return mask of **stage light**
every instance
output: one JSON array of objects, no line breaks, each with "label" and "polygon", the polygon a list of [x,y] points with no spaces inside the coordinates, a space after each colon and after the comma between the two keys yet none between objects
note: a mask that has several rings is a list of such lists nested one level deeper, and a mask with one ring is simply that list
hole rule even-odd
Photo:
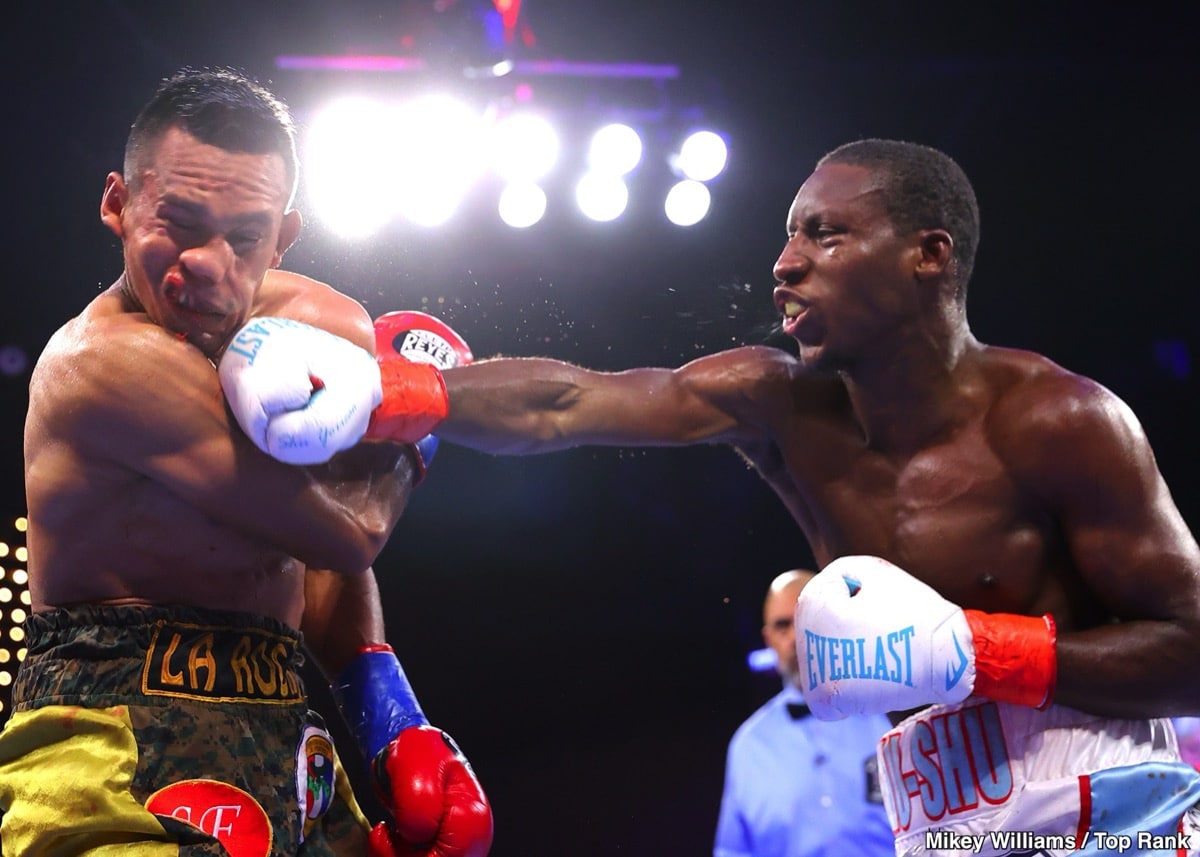
[{"label": "stage light", "polygon": [[770,672],[774,672],[778,664],[778,657],[775,651],[770,648],[763,648],[749,652],[747,656],[747,665],[751,671],[761,673]]},{"label": "stage light", "polygon": [[27,584],[29,575],[24,567],[12,567],[10,559],[22,563],[27,562],[28,552],[22,541],[27,528],[27,519],[23,516],[15,519],[13,523],[17,536],[0,540],[0,557],[6,558],[5,565],[0,566],[0,604],[4,605],[0,612],[0,721],[7,714],[10,704],[10,687],[15,678],[16,669],[26,656],[25,635],[22,625],[27,618],[31,599]]},{"label": "stage light", "polygon": [[347,238],[370,237],[396,215],[394,190],[398,180],[398,163],[390,156],[399,131],[395,115],[366,98],[346,98],[329,105],[317,113],[306,135],[306,182],[315,213],[334,233]]},{"label": "stage light", "polygon": [[18,345],[6,345],[0,349],[0,374],[11,377],[15,377],[21,375],[29,368],[30,362],[27,351]]},{"label": "stage light", "polygon": [[667,194],[664,205],[665,214],[671,222],[680,226],[693,226],[706,216],[711,204],[711,195],[707,187],[699,181],[685,180],[675,184]]},{"label": "stage light", "polygon": [[576,187],[576,200],[580,209],[589,219],[602,222],[614,220],[624,212],[628,202],[628,189],[625,183],[620,177],[595,173],[587,173],[581,178]]},{"label": "stage light", "polygon": [[482,116],[465,103],[445,95],[430,95],[404,106],[400,112],[398,122],[403,134],[392,156],[399,164],[398,202],[402,214],[414,222],[426,226],[442,224],[453,215],[464,196],[482,171]]},{"label": "stage light", "polygon": [[363,98],[343,99],[318,112],[305,139],[309,192],[318,215],[335,233],[346,237],[368,237],[399,215],[424,226],[438,225],[449,219],[481,171],[481,116],[467,105],[447,96],[429,95],[407,104],[390,104]]},{"label": "stage light", "polygon": [[403,216],[411,222],[424,227],[435,227],[446,223],[456,212],[466,189],[457,183],[452,176],[433,170],[426,176],[412,176],[405,183],[402,189],[401,209]]},{"label": "stage light", "polygon": [[501,194],[498,205],[498,212],[504,223],[515,228],[526,228],[535,224],[543,218],[547,205],[547,198],[543,189],[532,182],[516,182],[505,187]]},{"label": "stage light", "polygon": [[[601,104],[606,120],[587,119],[590,105],[535,104],[529,97],[486,98],[448,91],[418,97],[410,90],[406,101],[363,96],[342,98],[312,113],[304,141],[306,208],[334,234],[351,239],[369,238],[398,219],[431,228],[445,224],[483,192],[490,198],[483,200],[511,228],[526,228],[545,219],[572,192],[563,186],[575,182],[576,205],[593,221],[612,221],[627,213],[635,196],[652,192],[667,166],[677,180],[710,181],[724,170],[729,155],[724,138],[713,130],[696,130],[695,117],[687,119],[694,133],[664,133],[662,125],[677,120],[671,112],[624,109]],[[676,225],[691,225],[703,219],[715,203],[710,191],[686,185],[670,192],[667,216]],[[672,139],[683,140],[677,150],[666,149]],[[637,211],[654,211],[652,206],[639,206]],[[576,166],[587,172],[582,180]]]},{"label": "stage light", "polygon": [[557,161],[559,150],[559,136],[547,119],[533,114],[514,114],[503,119],[495,125],[491,137],[491,160],[493,170],[501,177],[512,182],[541,179],[551,172]]},{"label": "stage light", "polygon": [[728,155],[727,147],[722,137],[713,131],[704,130],[692,133],[683,142],[673,162],[674,166],[687,178],[697,181],[706,182],[716,177],[724,170]]},{"label": "stage light", "polygon": [[639,164],[642,156],[643,146],[641,138],[635,130],[626,124],[614,123],[600,128],[592,137],[588,152],[588,165],[594,171],[605,174],[619,176],[628,174]]}]

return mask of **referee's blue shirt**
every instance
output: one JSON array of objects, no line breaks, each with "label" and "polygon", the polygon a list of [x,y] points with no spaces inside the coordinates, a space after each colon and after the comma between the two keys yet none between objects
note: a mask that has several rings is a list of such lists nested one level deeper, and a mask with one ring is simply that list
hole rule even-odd
[{"label": "referee's blue shirt", "polygon": [[894,855],[894,839],[881,800],[876,764],[877,739],[891,728],[884,715],[852,717],[837,721],[821,721],[807,714],[795,719],[787,708],[804,702],[798,690],[788,686],[751,715],[736,731],[728,747],[725,780],[713,857],[854,857],[858,855]]}]

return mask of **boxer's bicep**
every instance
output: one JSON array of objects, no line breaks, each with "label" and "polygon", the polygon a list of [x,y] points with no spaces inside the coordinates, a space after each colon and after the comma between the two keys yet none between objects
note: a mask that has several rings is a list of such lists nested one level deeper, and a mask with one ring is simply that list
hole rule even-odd
[{"label": "boxer's bicep", "polygon": [[1105,388],[1077,378],[1045,399],[1045,408],[1027,411],[1024,441],[1018,441],[1018,472],[1057,522],[1074,566],[1091,592],[1114,616],[1126,619],[1169,619],[1186,616],[1196,620],[1200,602],[1193,595],[1200,581],[1200,551],[1169,492],[1142,426],[1127,405]]},{"label": "boxer's bicep", "polygon": [[1076,382],[1053,390],[1024,422],[1016,471],[1051,519],[1068,556],[1065,568],[1053,543],[1047,547],[1049,561],[1057,563],[1042,595],[1058,624],[1056,702],[1086,711],[1120,717],[1166,716],[1193,710],[1200,701],[1193,679],[1200,646],[1200,551],[1169,494],[1145,434],[1130,409],[1110,392],[1090,382]]},{"label": "boxer's bicep", "polygon": [[1122,618],[1170,619],[1187,617],[1195,622],[1200,604],[1194,595],[1200,583],[1200,550],[1182,517],[1157,466],[1150,444],[1133,416],[1122,403],[1110,413],[1094,415],[1086,448],[1076,465],[1076,478],[1059,480],[1058,515],[1071,556],[1083,579],[1115,613]]}]

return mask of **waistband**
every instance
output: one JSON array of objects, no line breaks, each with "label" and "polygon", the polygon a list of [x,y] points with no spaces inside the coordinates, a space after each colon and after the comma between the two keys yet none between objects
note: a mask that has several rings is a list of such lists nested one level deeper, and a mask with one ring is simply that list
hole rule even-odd
[{"label": "waistband", "polygon": [[101,705],[186,699],[216,703],[300,704],[305,697],[300,671],[304,661],[300,633],[273,618],[235,611],[218,611],[182,605],[129,606],[83,605],[32,614],[26,621],[27,654],[13,688],[14,709],[54,704]]},{"label": "waistband", "polygon": [[[1102,717],[1055,704],[1045,711],[971,696],[959,704],[930,707],[905,719],[881,738],[878,753],[885,807],[897,838],[897,854],[914,854],[949,848],[948,853],[963,853],[945,844],[929,845],[928,831],[978,834],[1001,831],[1080,836],[1094,824],[1099,830],[1118,830],[1118,805],[1133,813],[1148,831],[1149,820],[1167,818],[1168,826],[1176,824],[1200,785],[1196,770],[1180,760],[1175,734],[1169,720],[1162,718],[1137,720]],[[1013,848],[998,846],[975,853],[1009,853]]]}]

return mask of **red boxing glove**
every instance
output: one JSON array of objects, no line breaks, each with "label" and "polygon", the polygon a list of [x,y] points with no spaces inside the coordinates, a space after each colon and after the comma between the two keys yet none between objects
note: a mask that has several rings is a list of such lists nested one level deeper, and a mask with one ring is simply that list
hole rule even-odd
[{"label": "red boxing glove", "polygon": [[385,314],[375,320],[376,351],[381,361],[384,354],[397,355],[415,363],[431,363],[439,369],[445,369],[473,362],[472,352],[463,338],[441,320],[425,313],[414,311],[398,311]]},{"label": "red boxing glove", "polygon": [[493,823],[490,805],[466,758],[448,735],[431,726],[416,726],[402,730],[375,759],[372,770],[377,794],[393,815],[394,820],[377,824],[370,833],[367,857],[398,857],[402,855],[422,855],[426,857],[486,857],[493,839]]},{"label": "red boxing glove", "polygon": [[[396,363],[431,364],[440,370],[473,362],[473,354],[464,339],[441,320],[425,313],[414,311],[397,311],[381,315],[375,322],[376,352],[384,378],[385,406],[388,399],[387,366]],[[431,433],[414,441],[411,447],[417,468],[416,482],[423,480],[429,463],[437,449],[438,439]],[[373,428],[368,428],[369,437]]]}]

